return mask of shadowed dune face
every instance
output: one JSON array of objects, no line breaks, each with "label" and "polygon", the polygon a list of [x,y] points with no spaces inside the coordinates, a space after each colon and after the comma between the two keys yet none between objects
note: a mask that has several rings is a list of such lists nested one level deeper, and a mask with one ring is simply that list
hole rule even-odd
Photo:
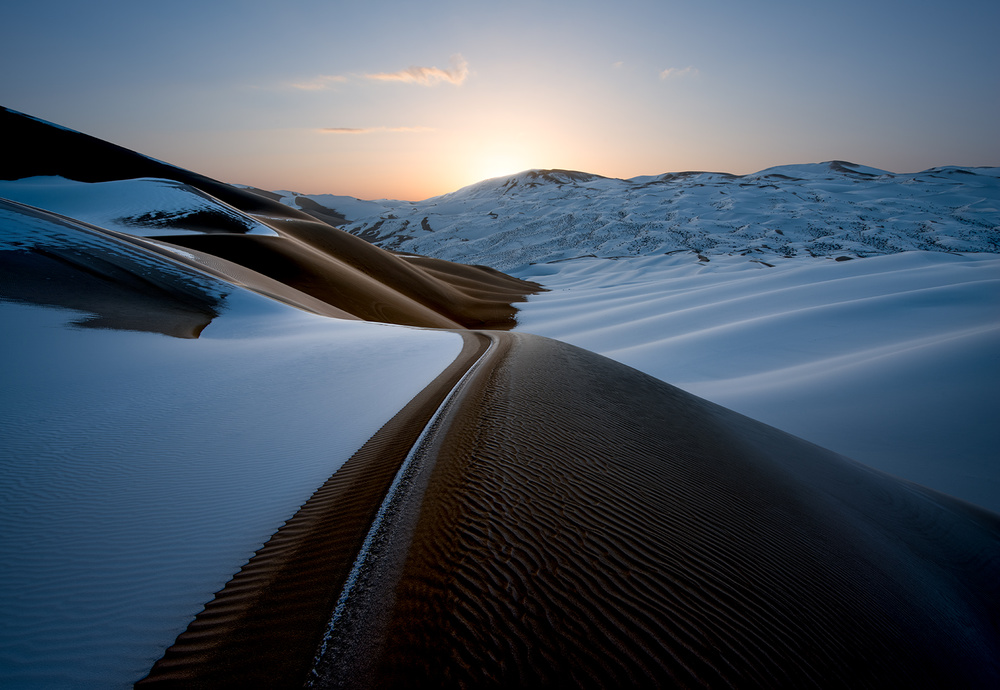
[{"label": "shadowed dune face", "polygon": [[155,332],[182,338],[195,338],[218,315],[219,299],[206,293],[204,300],[138,285],[132,290],[111,284],[131,275],[111,264],[95,271],[92,263],[88,266],[53,253],[34,250],[30,251],[0,251],[0,265],[5,275],[0,284],[0,298],[16,302],[67,309],[85,314],[72,323],[78,327]]},{"label": "shadowed dune face", "polygon": [[[343,312],[368,320],[427,327],[509,329],[514,325],[516,310],[512,304],[541,289],[539,285],[510,277],[484,267],[459,266],[436,260],[424,262],[391,254],[326,223],[333,218],[319,217],[285,206],[269,195],[255,194],[164,163],[80,133],[62,129],[6,109],[0,109],[0,125],[8,139],[19,141],[19,147],[0,161],[0,179],[14,180],[36,176],[60,176],[84,182],[94,182],[147,177],[169,179],[187,184],[274,229],[278,237],[245,236],[245,228],[224,214],[193,214],[165,223],[163,241],[223,259],[267,278],[263,282],[277,281]],[[171,227],[203,233],[179,236],[168,235]],[[148,222],[157,223],[155,209]]]},{"label": "shadowed dune face", "polygon": [[68,220],[0,199],[0,224],[8,228],[8,234],[0,237],[0,299],[72,310],[84,314],[73,323],[78,327],[155,332],[182,338],[196,338],[223,308],[227,287],[224,283],[181,269],[173,262]]},{"label": "shadowed dune face", "polygon": [[19,142],[0,161],[0,179],[13,180],[29,177],[54,175],[84,182],[95,182],[148,177],[170,179],[188,184],[247,213],[265,213],[278,217],[298,217],[295,211],[263,197],[147,157],[127,149],[78,132],[57,127],[5,108],[0,108],[0,129],[10,141]]},{"label": "shadowed dune face", "polygon": [[485,267],[459,265],[437,260],[396,256],[353,236],[311,219],[278,219],[258,218],[279,232],[280,237],[212,234],[163,237],[170,243],[215,255],[258,272],[364,319],[424,327],[509,329],[513,326],[516,310],[511,304],[524,300],[526,295],[539,290],[540,286],[510,277]]},{"label": "shadowed dune face", "polygon": [[999,680],[1000,524],[994,515],[876,472],[595,355],[554,341],[516,334],[511,352],[455,416],[424,496],[411,547],[382,630],[372,623],[366,644],[381,650],[375,661],[342,656],[325,680],[333,687],[543,687],[552,686],[865,687],[990,686]]}]

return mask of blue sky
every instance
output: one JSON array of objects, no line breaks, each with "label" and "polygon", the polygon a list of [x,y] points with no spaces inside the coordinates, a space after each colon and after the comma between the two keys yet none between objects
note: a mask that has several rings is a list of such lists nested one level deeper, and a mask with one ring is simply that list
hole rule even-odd
[{"label": "blue sky", "polygon": [[1000,2],[975,0],[940,2],[876,0],[831,3],[627,0],[616,2],[351,2],[229,0],[160,3],[35,1],[7,6],[0,30],[0,103],[229,182],[315,193],[418,199],[450,191],[480,179],[533,167],[562,167],[621,177],[694,169],[745,173],[780,164],[842,159],[903,173],[940,165],[1000,165]]}]

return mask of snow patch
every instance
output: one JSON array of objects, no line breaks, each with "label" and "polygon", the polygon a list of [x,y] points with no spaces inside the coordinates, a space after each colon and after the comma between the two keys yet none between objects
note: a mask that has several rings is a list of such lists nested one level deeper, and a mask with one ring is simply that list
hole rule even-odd
[{"label": "snow patch", "polygon": [[90,183],[71,180],[56,176],[42,176],[10,181],[0,181],[0,198],[8,199],[87,222],[105,228],[140,236],[200,234],[197,230],[191,230],[192,223],[218,227],[222,231],[261,235],[278,235],[272,229],[229,205],[193,187],[176,181],[156,178],[142,178]]}]

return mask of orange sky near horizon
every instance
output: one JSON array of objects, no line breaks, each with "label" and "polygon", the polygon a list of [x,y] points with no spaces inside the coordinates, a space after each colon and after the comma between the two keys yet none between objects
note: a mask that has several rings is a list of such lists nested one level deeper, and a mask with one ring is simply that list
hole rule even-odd
[{"label": "orange sky near horizon", "polygon": [[612,4],[590,0],[510,0],[502,5],[439,0],[416,4],[392,0],[354,5],[300,0],[277,7],[263,0],[176,1],[168,5],[101,0],[86,4],[53,0],[10,6],[0,27],[0,58],[17,68],[0,72],[1,104],[227,182],[310,193],[421,200],[488,178],[532,168],[563,168],[622,178],[688,170],[747,173],[773,166],[841,159],[896,172],[914,172],[938,165],[1000,165],[1000,43],[994,39],[1000,8],[994,0],[955,0],[949,4],[858,0],[822,5],[775,0],[760,3],[627,0]]}]

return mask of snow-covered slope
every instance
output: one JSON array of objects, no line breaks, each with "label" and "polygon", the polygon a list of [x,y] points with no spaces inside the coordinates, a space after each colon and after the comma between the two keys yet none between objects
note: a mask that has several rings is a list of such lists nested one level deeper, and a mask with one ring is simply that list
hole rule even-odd
[{"label": "snow-covered slope", "polygon": [[880,469],[1000,512],[1000,429],[994,417],[1000,408],[1000,255],[916,251],[844,262],[808,257],[778,260],[772,268],[744,257],[715,257],[707,264],[688,254],[612,260],[594,258],[531,266],[521,275],[544,284],[551,290],[531,297],[518,313],[519,330],[553,337],[598,352],[727,407]]},{"label": "snow-covered slope", "polygon": [[897,174],[835,160],[819,164],[779,166],[746,176],[701,172],[674,173],[622,180],[569,171],[531,171],[478,183],[450,194],[417,202],[361,202],[344,197],[318,196],[302,197],[282,191],[284,203],[304,207],[315,203],[346,219],[344,228],[383,247],[512,271],[530,263],[557,261],[582,256],[644,256],[689,250],[706,256],[744,252],[765,261],[784,256],[870,256],[909,250],[977,252],[1000,252],[1000,168],[936,168],[913,174]]}]

